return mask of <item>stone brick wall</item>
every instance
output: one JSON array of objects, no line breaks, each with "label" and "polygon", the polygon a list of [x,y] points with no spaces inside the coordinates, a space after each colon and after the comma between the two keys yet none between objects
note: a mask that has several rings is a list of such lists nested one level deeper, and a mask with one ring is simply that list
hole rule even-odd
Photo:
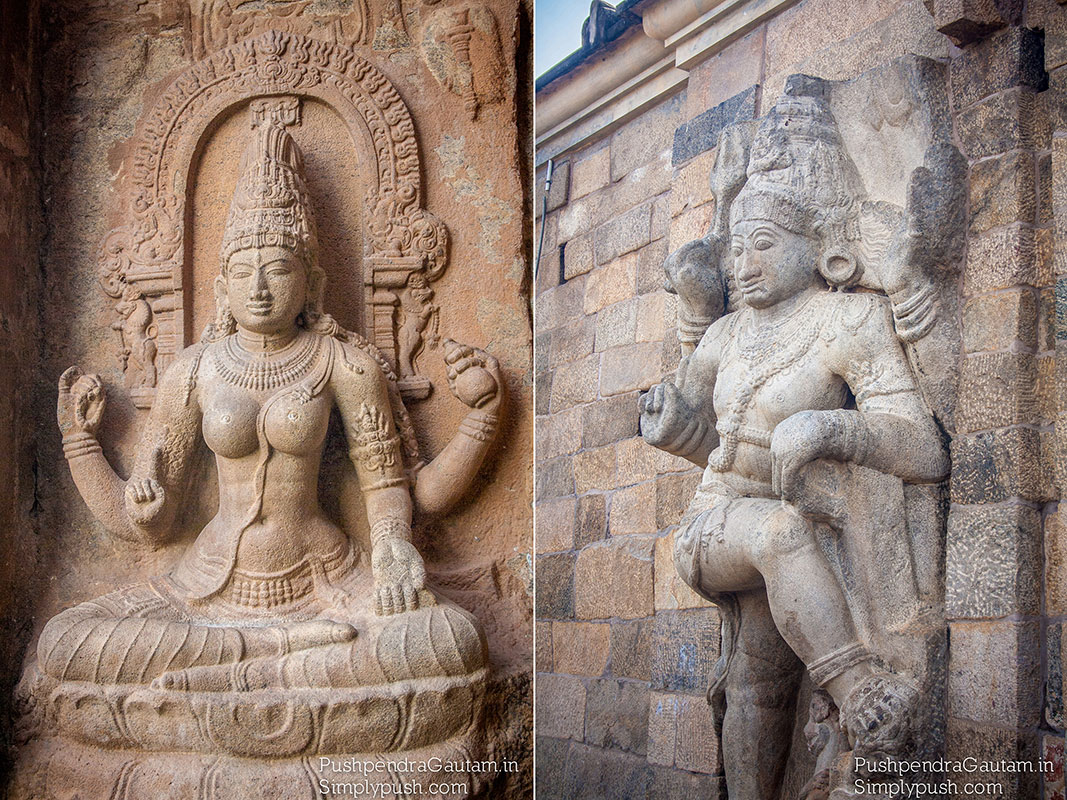
[{"label": "stone brick wall", "polygon": [[[642,445],[637,433],[637,396],[672,372],[679,357],[672,298],[661,290],[665,254],[705,232],[713,209],[707,184],[717,133],[727,123],[763,114],[792,72],[844,80],[909,52],[949,62],[956,142],[971,164],[970,228],[957,312],[962,336],[947,541],[946,602],[951,632],[947,687],[948,755],[1034,760],[1043,754],[1062,765],[1064,741],[1062,626],[1067,613],[1067,529],[1056,507],[1064,473],[1065,347],[1067,244],[1067,10],[1055,0],[1035,0],[1003,20],[945,20],[940,3],[859,1],[843,16],[829,0],[803,0],[693,65],[672,96],[558,154],[537,281],[536,345],[538,590],[537,623],[538,797],[674,797],[685,787],[710,798],[723,789],[704,688],[718,649],[716,612],[678,584],[671,558],[671,531],[700,476],[688,464]],[[1063,769],[1047,775],[994,775],[1008,797],[1063,799]],[[955,44],[945,33],[970,32]]]},{"label": "stone brick wall", "polygon": [[[1040,30],[1007,26],[980,40],[964,43],[951,62],[952,100],[960,149],[971,162],[968,251],[963,269],[961,323],[963,337],[946,552],[946,611],[950,626],[947,739],[949,755],[1032,761],[1039,757],[1041,727],[1063,727],[1061,703],[1050,690],[1047,722],[1042,719],[1044,615],[1060,614],[1058,567],[1049,559],[1047,588],[1042,592],[1042,529],[1055,532],[1057,489],[1053,427],[1057,418],[1054,232],[1051,198],[1051,133],[1044,42]],[[996,780],[1010,797],[1055,797],[1051,775],[1043,792],[1041,774],[956,775],[956,780]],[[1034,3],[1027,23],[1040,29],[1041,4]],[[1059,656],[1050,645],[1047,666],[1058,670]],[[1049,641],[1058,636],[1059,623],[1048,624]]]},{"label": "stone brick wall", "polygon": [[570,155],[555,174],[537,283],[537,541],[538,797],[645,796],[653,787],[664,798],[691,791],[713,798],[720,789],[721,764],[713,737],[700,734],[712,724],[704,693],[719,649],[718,614],[678,579],[673,566],[670,536],[659,534],[676,524],[700,478],[692,464],[644,445],[637,430],[637,395],[673,370],[679,358],[673,298],[662,290],[662,262],[671,248],[704,231],[711,208],[706,178],[710,150],[679,164],[672,162],[676,131],[686,126],[685,94],[673,96],[596,143]]},{"label": "stone brick wall", "polygon": [[[24,619],[27,611],[23,580],[37,545],[34,520],[37,508],[32,401],[35,369],[39,357],[38,332],[40,217],[41,202],[37,142],[39,3],[22,0],[0,1],[0,213],[0,472],[5,482],[0,497],[0,614],[3,620],[0,646],[0,717],[7,719],[13,685],[18,677],[27,630],[17,620]],[[0,728],[0,751],[6,754],[11,733],[6,725]],[[6,757],[0,757],[0,773],[6,766]]]}]

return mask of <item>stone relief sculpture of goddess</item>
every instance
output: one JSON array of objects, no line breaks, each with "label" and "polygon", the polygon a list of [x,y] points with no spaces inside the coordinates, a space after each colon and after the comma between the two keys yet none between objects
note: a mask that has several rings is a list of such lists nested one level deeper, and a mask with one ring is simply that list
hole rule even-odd
[{"label": "stone relief sculpture of goddess", "polygon": [[[677,571],[699,594],[717,604],[724,619],[722,655],[710,694],[720,716],[724,761],[731,800],[778,799],[794,727],[801,664],[825,701],[840,709],[842,748],[870,760],[916,752],[930,715],[919,706],[933,706],[928,633],[937,630],[938,600],[919,539],[917,517],[908,507],[916,490],[930,492],[949,473],[948,449],[915,373],[913,347],[936,324],[934,293],[913,255],[921,244],[915,211],[869,201],[831,110],[828,83],[797,75],[752,136],[752,125],[729,129],[720,140],[716,176],[718,229],[672,254],[666,265],[669,286],[680,295],[680,333],[696,332],[674,380],[657,385],[640,399],[641,430],[646,442],[705,467],[700,486],[673,536]],[[815,783],[829,790],[837,786],[823,774]],[[834,759],[819,757],[820,770]]]},{"label": "stone relief sculpture of goddess", "polygon": [[[123,481],[106,461],[96,437],[105,405],[101,381],[72,367],[60,377],[58,414],[67,459],[78,489],[95,516],[118,538],[150,544],[169,538],[186,489],[194,450],[202,438],[214,455],[219,487],[218,511],[172,571],[65,610],[46,624],[37,646],[38,696],[66,734],[79,741],[146,750],[268,756],[407,750],[451,740],[460,747],[436,755],[471,753],[460,735],[476,718],[486,663],[485,636],[473,615],[439,598],[426,586],[423,560],[411,541],[412,510],[443,513],[467,490],[493,443],[505,392],[496,359],[480,351],[445,340],[448,379],[453,392],[472,409],[447,447],[416,474],[414,433],[389,365],[376,347],[323,312],[324,284],[300,151],[285,126],[268,117],[254,126],[226,223],[215,290],[218,313],[201,340],[181,353],[162,375],[131,475]],[[319,467],[332,410],[337,409],[365,503],[371,538],[370,563],[319,505]],[[75,711],[106,707],[108,733]],[[282,721],[259,713],[274,704]],[[303,796],[282,781],[282,796]],[[63,697],[76,697],[67,716]]]}]

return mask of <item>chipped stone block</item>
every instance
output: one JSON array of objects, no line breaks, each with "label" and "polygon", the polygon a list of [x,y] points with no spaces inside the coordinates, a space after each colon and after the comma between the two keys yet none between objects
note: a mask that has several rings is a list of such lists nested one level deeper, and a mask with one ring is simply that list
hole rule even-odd
[{"label": "chipped stone block", "polygon": [[961,361],[959,391],[956,420],[958,432],[970,432],[1036,422],[1036,359],[1031,353],[982,353],[966,357]]},{"label": "chipped stone block", "polygon": [[595,317],[582,317],[556,329],[552,341],[550,353],[550,367],[557,368],[568,363],[574,362],[592,354],[595,337]]},{"label": "chipped stone block", "polygon": [[561,620],[574,619],[574,585],[576,554],[572,552],[538,556],[535,566],[537,585],[535,616],[542,619]]},{"label": "chipped stone block", "polygon": [[576,614],[579,619],[607,619],[615,617],[629,619],[651,616],[653,609],[653,557],[654,537],[629,536],[592,543],[579,553],[576,566]]},{"label": "chipped stone block", "polygon": [[631,344],[635,341],[638,304],[636,298],[630,298],[601,309],[596,315],[596,332],[594,346],[594,351],[599,352],[624,345]]},{"label": "chipped stone block", "polygon": [[946,615],[955,618],[991,618],[1008,616],[1014,613],[1033,614],[1040,610],[1041,520],[1037,511],[1027,506],[1013,505],[997,507],[955,507],[949,513],[946,564]]},{"label": "chipped stone block", "polygon": [[973,165],[971,171],[970,216],[970,232],[977,233],[1018,222],[1035,223],[1037,208],[1037,186],[1033,154],[1028,151],[1013,151],[1002,156],[981,161]]},{"label": "chipped stone block", "polygon": [[586,706],[585,739],[588,744],[606,748],[611,748],[642,755],[647,753],[649,718],[649,688],[646,683],[629,680],[599,679],[593,682],[588,689]]},{"label": "chipped stone block", "polygon": [[661,152],[648,162],[634,169],[611,186],[610,193],[610,212],[605,219],[620,215],[636,206],[646,203],[653,206],[651,213],[655,213],[654,204],[659,195],[665,196],[672,188],[672,169],[669,150]]},{"label": "chipped stone block", "polygon": [[637,259],[636,253],[629,253],[594,270],[585,277],[587,281],[582,309],[586,315],[592,314],[610,305],[629,298],[635,294]]},{"label": "chipped stone block", "polygon": [[563,207],[559,213],[558,230],[558,243],[566,243],[583,234],[591,231],[602,222],[605,211],[601,207],[606,200],[604,193],[597,193],[577,199]]},{"label": "chipped stone block", "polygon": [[583,316],[583,304],[585,293],[585,276],[580,276],[577,278],[543,292],[537,297],[536,331],[546,331],[558,327],[579,319]]},{"label": "chipped stone block", "polygon": [[602,146],[592,152],[586,151],[575,157],[571,163],[571,178],[570,196],[576,199],[582,197],[606,186],[610,183],[610,151],[608,147]]},{"label": "chipped stone block", "polygon": [[951,447],[953,471],[950,481],[952,501],[961,504],[999,503],[1013,497],[1036,501],[1045,501],[1051,492],[1046,477],[1041,474],[1040,437],[1036,430],[1024,428],[1015,428],[970,435],[959,435],[953,441]]},{"label": "chipped stone block", "polygon": [[537,503],[537,525],[536,546],[538,554],[564,551],[572,549],[574,545],[575,514],[577,503],[576,498],[569,497]]},{"label": "chipped stone block", "polygon": [[581,447],[593,448],[614,443],[637,435],[639,418],[638,409],[638,394],[634,392],[600,399],[582,408],[581,433]]},{"label": "chipped stone block", "polygon": [[651,204],[645,203],[619,215],[597,228],[594,234],[596,264],[606,264],[649,243],[651,230]]},{"label": "chipped stone block", "polygon": [[1037,314],[1035,294],[1027,289],[972,297],[963,306],[963,338],[964,350],[969,353],[1011,349],[1017,343],[1023,347],[1032,349],[1037,346]]},{"label": "chipped stone block", "polygon": [[720,637],[720,617],[715,609],[697,609],[682,611],[661,611],[656,614],[653,626],[651,684],[654,689],[704,694],[707,689],[712,669],[719,655]]},{"label": "chipped stone block", "polygon": [[1040,132],[1039,111],[1034,90],[1024,86],[1017,86],[976,103],[956,116],[956,125],[963,154],[973,161],[1017,149],[1033,149],[1040,146]]},{"label": "chipped stone block", "polygon": [[608,521],[610,535],[615,536],[634,534],[644,534],[655,533],[655,483],[650,481],[630,487],[618,490],[612,495]]},{"label": "chipped stone block", "polygon": [[972,294],[1023,285],[1037,285],[1037,257],[1038,253],[1034,229],[1028,225],[1019,224],[970,237],[966,264],[964,272],[964,288],[967,293]]},{"label": "chipped stone block", "polygon": [[998,31],[985,40],[967,48],[951,62],[952,92],[955,109],[961,109],[1002,90],[1020,86],[1039,91],[1043,90],[1045,76],[1041,38],[1037,31],[1024,28],[1013,27]]},{"label": "chipped stone block", "polygon": [[595,677],[603,675],[607,666],[609,650],[609,625],[604,623],[568,622],[552,622],[553,672]]},{"label": "chipped stone block", "polygon": [[568,281],[580,275],[585,274],[592,270],[595,265],[593,246],[593,233],[585,233],[566,242],[563,251],[563,278]]},{"label": "chipped stone block", "polygon": [[630,678],[646,682],[650,680],[650,657],[653,623],[651,619],[628,620],[615,620],[610,623],[610,674],[615,677]]},{"label": "chipped stone block", "polygon": [[1018,25],[1021,19],[1023,3],[1019,0],[925,0],[925,4],[933,16],[938,30],[950,38],[959,46],[970,44],[1007,25]]},{"label": "chipped stone block", "polygon": [[674,565],[673,552],[674,531],[657,539],[655,551],[655,583],[654,600],[656,611],[711,607],[710,603],[699,595],[680,578]]},{"label": "chipped stone block", "polygon": [[951,622],[948,680],[948,712],[951,717],[1023,729],[1037,726],[1040,717],[1042,688],[1038,622],[997,621],[993,622]]},{"label": "chipped stone block", "polygon": [[672,152],[672,164],[679,165],[715,147],[720,133],[725,127],[736,122],[753,118],[755,111],[756,86],[751,86],[678,127],[675,131]]},{"label": "chipped stone block", "polygon": [[605,494],[584,494],[578,498],[575,538],[575,548],[580,549],[593,542],[605,538],[606,532],[606,505]]},{"label": "chipped stone block", "polygon": [[615,448],[609,445],[580,452],[574,456],[574,475],[576,494],[584,494],[592,490],[609,490],[615,488],[616,462]]},{"label": "chipped stone block", "polygon": [[646,390],[661,380],[662,376],[659,358],[662,344],[655,342],[642,342],[610,349],[602,354],[600,370],[600,395],[604,397],[640,390]]},{"label": "chipped stone block", "polygon": [[538,683],[535,701],[539,735],[561,739],[570,739],[581,741],[584,735],[584,725],[586,690],[582,680],[578,677],[548,673],[543,673],[537,676]]},{"label": "chipped stone block", "polygon": [[562,411],[579,404],[591,402],[596,399],[600,364],[600,358],[594,354],[577,361],[561,365],[555,371],[553,382],[550,408],[552,412]]},{"label": "chipped stone block", "polygon": [[[551,212],[567,204],[569,198],[571,165],[569,160],[562,160],[553,162],[552,182],[548,194],[548,211]],[[541,168],[536,178],[536,192],[535,213],[539,219],[544,207],[544,191],[547,168]]]}]

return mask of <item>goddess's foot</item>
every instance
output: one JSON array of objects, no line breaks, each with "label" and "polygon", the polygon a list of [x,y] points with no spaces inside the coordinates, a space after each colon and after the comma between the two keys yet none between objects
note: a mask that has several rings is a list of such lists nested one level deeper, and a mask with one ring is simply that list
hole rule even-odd
[{"label": "goddess's foot", "polygon": [[853,748],[853,756],[873,761],[905,754],[911,742],[913,711],[918,699],[918,692],[914,687],[899,676],[885,672],[878,672],[868,677],[853,688],[841,709],[842,722]]}]

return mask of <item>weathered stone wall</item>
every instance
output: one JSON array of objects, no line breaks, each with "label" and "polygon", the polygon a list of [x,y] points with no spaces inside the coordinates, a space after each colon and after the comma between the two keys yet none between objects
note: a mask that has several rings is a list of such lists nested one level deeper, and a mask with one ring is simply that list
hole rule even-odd
[{"label": "weathered stone wall", "polygon": [[[539,797],[674,797],[684,788],[711,796],[724,788],[704,691],[717,651],[718,616],[679,584],[671,558],[671,531],[700,477],[688,463],[642,445],[637,428],[637,395],[670,375],[679,358],[673,297],[661,290],[665,254],[706,231],[714,209],[708,182],[717,134],[725,124],[765,113],[792,72],[844,80],[909,52],[949,63],[956,144],[970,161],[970,224],[957,318],[963,338],[956,417],[947,540],[946,601],[951,630],[947,680],[948,754],[1003,759],[1063,758],[1062,623],[1064,613],[1064,525],[1057,510],[1064,459],[1063,414],[1063,219],[1065,8],[1048,0],[977,21],[945,16],[956,4],[867,1],[840,6],[824,0],[803,0],[749,30],[709,57],[686,64],[672,94],[591,134],[586,126],[568,148],[561,133],[547,137],[556,166],[537,281],[536,359],[538,572],[537,625]],[[1007,797],[1063,797],[1063,774],[994,775]],[[570,81],[591,80],[597,67],[593,59],[540,88],[539,101]],[[624,36],[603,51],[634,47]]]},{"label": "weathered stone wall", "polygon": [[[0,499],[0,612],[4,634],[0,649],[0,717],[7,719],[32,610],[24,589],[28,563],[32,565],[38,543],[35,521],[37,511],[33,384],[40,352],[37,338],[40,291],[39,248],[42,231],[38,105],[40,4],[23,0],[7,0],[0,4],[0,157],[0,472],[6,485]],[[11,732],[6,724],[0,734],[0,775],[5,771]]]},{"label": "weathered stone wall", "polygon": [[[961,322],[963,342],[946,555],[946,614],[950,622],[947,747],[949,755],[1035,761],[1041,754],[1041,736],[1045,737],[1044,753],[1062,763],[1063,734],[1048,736],[1047,727],[1063,728],[1057,616],[1064,612],[1058,596],[1062,577],[1056,549],[1061,453],[1054,432],[1058,415],[1056,342],[1062,321],[1056,313],[1050,110],[1062,101],[1049,91],[1046,70],[1056,67],[1056,40],[1062,37],[1063,10],[1054,3],[1032,3],[1021,26],[1006,27],[981,38],[963,42],[952,58],[952,100],[959,146],[971,163],[968,251],[963,270]],[[959,780],[993,780],[1005,787],[1005,797],[1062,797],[1062,771],[1048,775],[977,774],[952,776]],[[1042,581],[1043,530],[1049,555]],[[1049,709],[1042,715],[1042,695],[1047,689]]]}]

